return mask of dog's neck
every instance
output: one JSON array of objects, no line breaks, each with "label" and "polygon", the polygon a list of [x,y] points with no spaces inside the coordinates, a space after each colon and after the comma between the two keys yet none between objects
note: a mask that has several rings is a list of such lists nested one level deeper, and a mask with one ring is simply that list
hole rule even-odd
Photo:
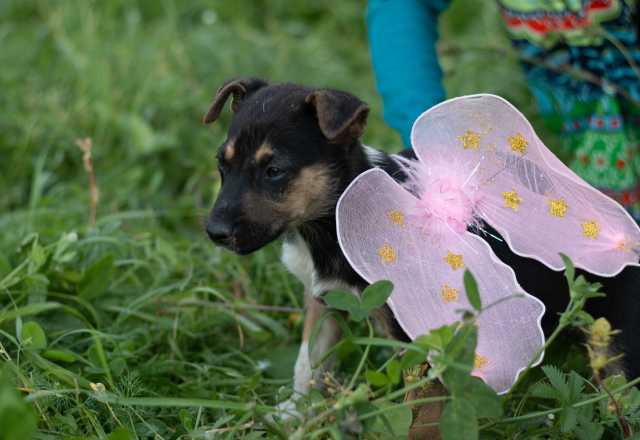
[{"label": "dog's neck", "polygon": [[338,279],[354,287],[364,288],[367,283],[355,273],[346,260],[339,246],[336,227],[336,206],[340,196],[354,179],[363,172],[377,166],[384,168],[392,166],[393,160],[385,153],[359,143],[352,147],[352,153],[344,163],[344,167],[336,187],[334,196],[335,200],[330,211],[324,216],[304,223],[297,228],[297,232],[307,245],[314,264],[317,276],[321,279]]}]

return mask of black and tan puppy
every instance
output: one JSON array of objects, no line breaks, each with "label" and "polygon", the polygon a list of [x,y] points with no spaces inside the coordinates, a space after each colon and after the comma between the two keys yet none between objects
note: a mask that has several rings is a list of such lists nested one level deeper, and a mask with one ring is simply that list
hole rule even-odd
[{"label": "black and tan puppy", "polygon": [[[240,254],[248,254],[280,237],[284,238],[282,259],[284,264],[304,284],[307,308],[302,342],[295,370],[293,399],[283,405],[283,409],[292,410],[295,398],[306,393],[313,373],[311,367],[339,337],[338,325],[330,319],[324,321],[311,354],[308,343],[311,330],[323,312],[322,294],[333,289],[350,290],[357,294],[367,285],[351,268],[341,252],[336,235],[335,208],[340,195],[357,175],[373,167],[380,167],[399,180],[404,176],[391,156],[363,145],[360,140],[369,110],[367,105],[351,94],[335,90],[311,88],[290,84],[270,84],[258,79],[236,79],[228,82],[220,88],[204,120],[206,124],[216,120],[231,96],[233,116],[226,141],[219,147],[218,160],[222,186],[207,223],[207,233],[214,242]],[[589,280],[601,282],[608,297],[591,302],[591,312],[597,316],[606,316],[622,333],[616,342],[625,355],[625,367],[628,375],[640,375],[640,338],[636,336],[640,326],[640,268],[626,268],[618,277],[603,279],[588,275]],[[567,285],[562,273],[553,271],[536,261],[514,255],[496,233],[485,237],[497,255],[515,270],[520,285],[545,303],[547,310],[543,323],[546,332],[555,326],[558,313],[564,309],[568,300]],[[407,338],[385,307],[378,315],[388,333],[397,338]]]}]

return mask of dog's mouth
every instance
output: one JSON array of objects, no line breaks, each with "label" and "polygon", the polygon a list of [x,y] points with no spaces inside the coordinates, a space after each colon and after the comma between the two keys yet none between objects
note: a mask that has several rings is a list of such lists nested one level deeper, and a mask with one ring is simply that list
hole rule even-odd
[{"label": "dog's mouth", "polygon": [[216,245],[237,253],[237,242],[236,237],[232,236],[222,239],[211,239],[212,242]]},{"label": "dog's mouth", "polygon": [[222,247],[239,255],[247,255],[259,250],[275,240],[284,233],[284,227],[280,227],[273,231],[264,231],[266,230],[247,232],[240,232],[224,238],[212,240],[215,245]]}]

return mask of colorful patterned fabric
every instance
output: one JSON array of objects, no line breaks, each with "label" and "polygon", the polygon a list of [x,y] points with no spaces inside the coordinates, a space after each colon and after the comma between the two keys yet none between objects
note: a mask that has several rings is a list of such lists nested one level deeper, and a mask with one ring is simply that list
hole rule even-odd
[{"label": "colorful patterned fabric", "polygon": [[637,33],[631,18],[632,3],[621,0],[500,0],[501,12],[516,49],[520,52],[529,85],[538,103],[539,110],[550,127],[562,135],[562,155],[567,158],[569,166],[583,178],[621,203],[640,221],[640,91],[640,50]]}]

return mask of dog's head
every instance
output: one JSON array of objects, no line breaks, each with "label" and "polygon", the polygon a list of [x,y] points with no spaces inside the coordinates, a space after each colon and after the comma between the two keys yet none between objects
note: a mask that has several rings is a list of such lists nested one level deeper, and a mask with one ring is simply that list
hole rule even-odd
[{"label": "dog's head", "polygon": [[217,199],[207,221],[206,229],[209,236],[214,242],[241,254],[253,252],[277,238],[286,230],[333,214],[337,199],[346,185],[345,176],[354,156],[361,153],[359,139],[364,129],[368,112],[368,106],[351,94],[330,89],[315,89],[289,84],[270,84],[258,79],[236,79],[228,82],[221,87],[204,119],[205,123],[216,121],[230,96],[233,115],[226,139],[220,147],[217,155],[222,184]]}]

